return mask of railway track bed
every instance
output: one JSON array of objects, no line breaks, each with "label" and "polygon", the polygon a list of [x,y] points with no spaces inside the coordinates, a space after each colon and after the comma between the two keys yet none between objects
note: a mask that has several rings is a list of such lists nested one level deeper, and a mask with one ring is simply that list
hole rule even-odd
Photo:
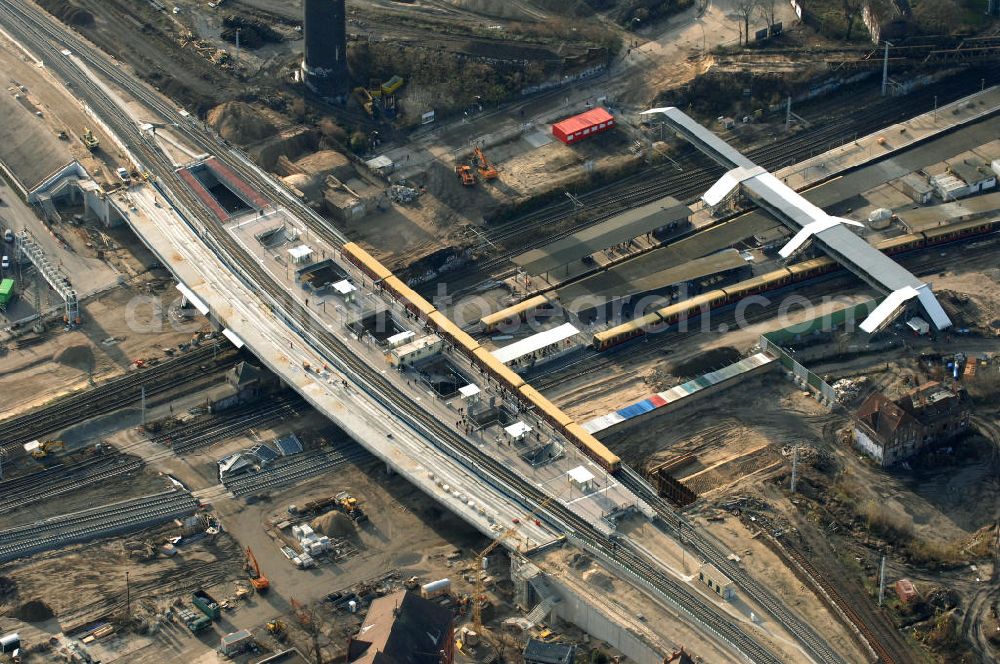
[{"label": "railway track bed", "polygon": [[76,464],[64,464],[26,475],[0,482],[0,514],[10,512],[31,504],[66,494],[102,481],[139,471],[145,466],[141,459],[116,452],[108,452]]},{"label": "railway track bed", "polygon": [[257,402],[243,405],[223,412],[219,415],[197,420],[157,434],[151,437],[152,442],[170,447],[176,454],[182,455],[246,433],[255,428],[268,428],[287,419],[302,415],[307,408],[305,401],[295,394],[272,399],[266,403]]},{"label": "railway track bed", "polygon": [[0,532],[0,562],[16,559],[36,552],[100,538],[140,530],[179,517],[189,515],[197,509],[198,503],[189,493],[174,490],[89,509],[14,527]]},{"label": "railway track bed", "polygon": [[362,463],[375,457],[355,443],[351,443],[335,450],[319,450],[306,452],[277,460],[274,464],[253,474],[238,476],[224,481],[224,485],[237,497],[244,496],[288,485],[350,463]]}]

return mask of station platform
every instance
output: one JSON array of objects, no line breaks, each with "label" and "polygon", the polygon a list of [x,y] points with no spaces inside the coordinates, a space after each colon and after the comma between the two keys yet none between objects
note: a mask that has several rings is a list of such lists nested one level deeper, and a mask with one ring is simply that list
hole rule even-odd
[{"label": "station platform", "polygon": [[[305,363],[317,368],[332,364],[291,330],[263,300],[261,294],[250,290],[215,253],[209,250],[169,205],[163,205],[163,194],[145,184],[111,196],[112,202],[144,243],[196,299],[196,306],[206,309],[212,320],[226,329],[228,338],[246,346],[261,362],[392,469],[486,535],[494,538],[519,518],[522,522],[517,532],[508,539],[509,546],[523,551],[558,539],[559,534],[542,523],[524,522],[526,508],[418,434],[382,403],[372,398],[351,376],[332,366],[318,372],[304,370]],[[345,332],[344,336],[360,354],[376,354],[361,341]],[[410,389],[412,399],[429,403],[433,396]],[[334,328],[335,322],[316,318],[318,324]],[[328,313],[334,316],[344,315],[332,308]]]}]

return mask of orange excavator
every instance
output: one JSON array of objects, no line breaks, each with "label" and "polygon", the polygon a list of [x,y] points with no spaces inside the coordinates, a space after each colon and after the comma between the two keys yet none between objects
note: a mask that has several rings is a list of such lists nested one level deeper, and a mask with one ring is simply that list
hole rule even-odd
[{"label": "orange excavator", "polygon": [[250,582],[256,592],[261,593],[265,592],[270,588],[269,580],[263,574],[260,569],[258,562],[249,545],[246,550],[246,568],[248,572]]},{"label": "orange excavator", "polygon": [[481,148],[477,146],[474,150],[475,158],[477,162],[477,168],[480,175],[482,177],[486,180],[492,180],[497,178],[499,174],[496,168],[486,157]]},{"label": "orange excavator", "polygon": [[456,172],[461,179],[463,185],[468,187],[475,185],[475,177],[470,166],[466,164],[461,164],[456,167]]}]

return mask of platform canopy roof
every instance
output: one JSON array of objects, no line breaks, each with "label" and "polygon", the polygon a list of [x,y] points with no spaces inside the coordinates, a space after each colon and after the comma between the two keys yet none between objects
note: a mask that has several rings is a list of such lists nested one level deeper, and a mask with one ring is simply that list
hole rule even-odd
[{"label": "platform canopy roof", "polygon": [[517,422],[504,428],[505,432],[514,439],[520,438],[532,431],[531,427],[522,421]]},{"label": "platform canopy roof", "polygon": [[772,174],[768,173],[676,107],[666,107],[645,111],[664,115],[669,125],[701,151],[730,171],[709,190],[712,200],[721,200],[727,192],[741,185],[756,202],[797,234],[782,255],[789,255],[812,239],[832,258],[871,285],[890,295],[885,303],[897,305],[891,312],[882,312],[879,319],[874,318],[882,307],[877,308],[861,327],[880,328],[889,317],[893,317],[912,296],[901,299],[899,293],[911,293],[911,289],[919,292],[919,300],[936,328],[943,329],[952,325],[950,320],[926,284],[849,229],[840,218],[832,217]]},{"label": "platform canopy roof", "polygon": [[692,282],[716,274],[726,272],[746,266],[747,262],[737,250],[732,248],[653,272],[643,272],[641,265],[631,267],[626,263],[598,273],[561,288],[557,292],[563,307],[575,313],[594,307],[595,298],[605,301],[634,296],[659,290],[678,284]]},{"label": "platform canopy roof", "polygon": [[672,197],[666,197],[652,203],[618,214],[606,220],[539,248],[520,254],[512,261],[530,275],[542,274],[612,246],[646,234],[671,223],[687,219],[691,213],[690,209]]},{"label": "platform canopy roof", "polygon": [[561,325],[530,336],[492,352],[493,356],[503,364],[507,364],[525,356],[574,336],[580,332],[572,323],[565,323]]}]

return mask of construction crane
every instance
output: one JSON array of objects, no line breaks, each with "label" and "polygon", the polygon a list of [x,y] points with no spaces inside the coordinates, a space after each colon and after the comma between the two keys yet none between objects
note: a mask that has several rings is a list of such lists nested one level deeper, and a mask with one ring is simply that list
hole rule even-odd
[{"label": "construction crane", "polygon": [[[486,548],[476,556],[474,573],[476,585],[472,606],[474,627],[478,634],[482,634],[482,619],[481,614],[483,602],[485,598],[485,589],[482,571],[483,567],[483,560],[504,542],[517,532],[517,529],[521,522],[519,519],[513,519],[513,526],[507,529]],[[526,520],[531,520],[536,514],[544,509],[555,500],[556,496],[549,496],[539,504],[527,515]]]},{"label": "construction crane", "polygon": [[263,574],[260,569],[258,562],[249,545],[246,550],[246,568],[248,572],[250,582],[256,592],[262,593],[267,591],[270,587],[269,580]]},{"label": "construction crane", "polygon": [[84,144],[89,150],[93,150],[97,148],[99,144],[99,140],[93,133],[89,128],[84,128],[84,132],[81,140]]},{"label": "construction crane", "polygon": [[42,459],[46,457],[55,450],[61,450],[65,449],[65,443],[57,440],[51,440],[42,442],[35,440],[23,445],[26,452],[36,459]]},{"label": "construction crane", "polygon": [[494,165],[488,160],[480,147],[476,146],[474,150],[475,158],[478,165],[478,173],[486,180],[492,180],[497,178],[499,174]]},{"label": "construction crane", "polygon": [[459,164],[455,169],[461,180],[463,185],[468,187],[475,185],[476,179],[470,166],[466,164]]}]

